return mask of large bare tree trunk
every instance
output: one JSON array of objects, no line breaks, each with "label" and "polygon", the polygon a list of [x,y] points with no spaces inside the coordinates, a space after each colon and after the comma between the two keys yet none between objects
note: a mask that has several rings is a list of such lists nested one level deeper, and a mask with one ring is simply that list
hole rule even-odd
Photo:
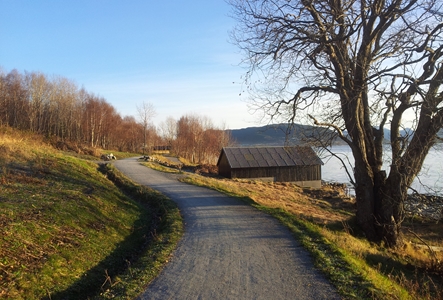
[{"label": "large bare tree trunk", "polygon": [[359,162],[356,158],[354,173],[356,185],[355,189],[356,195],[356,199],[357,209],[356,216],[359,224],[363,230],[366,236],[370,240],[375,241],[377,240],[377,236],[374,225],[374,196],[373,181],[371,177],[367,173],[363,171],[365,169],[361,161]]},{"label": "large bare tree trunk", "polygon": [[398,173],[394,165],[390,173],[397,173],[394,175],[390,174],[394,180],[387,182],[384,178],[380,179],[380,186],[376,186],[377,194],[375,209],[375,224],[378,236],[380,241],[384,241],[388,247],[395,247],[402,243],[400,236],[401,225],[404,217],[403,205],[407,196],[407,188],[403,187],[399,184]]}]

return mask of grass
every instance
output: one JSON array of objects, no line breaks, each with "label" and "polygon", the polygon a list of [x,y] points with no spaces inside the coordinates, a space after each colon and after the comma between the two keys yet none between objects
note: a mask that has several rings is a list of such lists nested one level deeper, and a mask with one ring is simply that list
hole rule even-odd
[{"label": "grass", "polygon": [[[344,299],[443,299],[443,279],[441,273],[430,267],[436,258],[424,248],[417,248],[408,243],[402,248],[390,250],[378,245],[370,243],[364,238],[355,223],[354,216],[355,205],[352,198],[347,197],[340,189],[328,186],[320,190],[304,189],[288,183],[268,183],[256,181],[219,179],[190,174],[181,180],[189,183],[208,187],[238,198],[277,218],[291,230],[296,238],[312,254],[316,266],[330,279]],[[440,247],[443,240],[443,232],[431,222],[423,220],[421,224],[416,220],[412,224],[415,231],[424,233],[425,241]],[[411,219],[405,222],[405,239],[413,240],[415,235],[408,234],[411,228]],[[442,252],[436,254],[439,261],[443,260]],[[436,229],[432,233],[428,233],[430,228]]]},{"label": "grass", "polygon": [[[56,150],[40,137],[0,126],[0,298],[11,299],[132,299],[142,292],[146,286],[160,271],[184,231],[179,211],[173,202],[153,190],[132,183],[109,164],[102,164],[99,168],[95,161],[102,153],[95,150],[68,148],[62,151]],[[415,243],[426,243],[433,246],[443,246],[443,232],[440,224],[415,217],[405,220],[405,238],[414,243],[406,243],[402,249],[390,250],[367,242],[355,226],[353,200],[330,186],[320,190],[302,189],[294,185],[211,178],[187,174],[183,181],[210,187],[241,199],[274,216],[291,229],[294,235],[313,256],[316,266],[325,273],[345,299],[442,299],[442,277],[438,270],[438,262],[443,260],[442,253],[430,253],[426,247],[416,247]],[[134,155],[114,152],[118,158]]]},{"label": "grass", "polygon": [[149,235],[146,239],[142,253],[137,254],[134,260],[127,261],[128,265],[125,271],[114,278],[114,283],[109,282],[109,287],[105,292],[100,295],[100,299],[131,299],[142,293],[149,282],[153,280],[168,261],[171,254],[182,235],[184,230],[182,219],[179,211],[176,205],[170,199],[159,193],[149,188],[140,186],[132,182],[110,165],[106,165],[104,173],[119,187],[134,198],[138,199],[150,214],[151,220]]},{"label": "grass", "polygon": [[0,131],[0,298],[11,299],[53,299],[120,298],[135,297],[156,275],[174,247],[182,232],[181,218],[178,209],[170,200],[150,189],[135,185],[108,165],[99,168],[96,163],[56,150],[40,137],[2,127]]},{"label": "grass", "polygon": [[144,162],[140,164],[153,169],[159,171],[167,173],[179,174],[182,173],[179,169],[168,167],[162,165],[157,163],[151,162]]}]

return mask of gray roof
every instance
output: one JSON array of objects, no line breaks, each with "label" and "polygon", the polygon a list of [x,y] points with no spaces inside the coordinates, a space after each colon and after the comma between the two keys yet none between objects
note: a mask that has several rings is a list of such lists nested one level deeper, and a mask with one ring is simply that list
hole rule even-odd
[{"label": "gray roof", "polygon": [[244,168],[267,167],[285,167],[294,166],[323,165],[321,160],[312,149],[310,146],[294,146],[292,147],[227,147],[223,148],[220,157],[225,154],[231,168]]}]

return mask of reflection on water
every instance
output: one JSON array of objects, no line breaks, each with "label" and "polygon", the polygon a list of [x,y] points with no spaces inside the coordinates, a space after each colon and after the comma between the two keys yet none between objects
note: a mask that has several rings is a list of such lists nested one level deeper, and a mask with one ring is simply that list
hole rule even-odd
[{"label": "reflection on water", "polygon": [[[439,144],[431,149],[425,160],[424,164],[420,173],[411,187],[421,193],[430,193],[443,195],[443,144]],[[350,185],[350,181],[345,169],[339,159],[332,157],[325,151],[320,155],[324,164],[322,168],[322,179],[325,181],[345,183]],[[337,154],[347,165],[348,171],[352,177],[353,176],[352,166],[354,162],[350,148],[344,145],[331,146],[331,151]],[[388,174],[391,154],[388,150],[385,155],[386,157],[384,161],[383,168]]]}]

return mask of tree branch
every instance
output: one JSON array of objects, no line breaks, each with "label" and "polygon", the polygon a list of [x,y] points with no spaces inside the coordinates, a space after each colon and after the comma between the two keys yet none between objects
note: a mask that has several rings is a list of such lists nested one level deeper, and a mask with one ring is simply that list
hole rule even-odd
[{"label": "tree branch", "polygon": [[315,125],[320,126],[324,126],[333,128],[337,133],[341,139],[347,143],[352,149],[352,141],[345,137],[341,129],[337,126],[333,124],[329,123],[325,123],[319,122],[316,118],[309,114],[308,113],[308,117],[310,117],[313,121]]}]

